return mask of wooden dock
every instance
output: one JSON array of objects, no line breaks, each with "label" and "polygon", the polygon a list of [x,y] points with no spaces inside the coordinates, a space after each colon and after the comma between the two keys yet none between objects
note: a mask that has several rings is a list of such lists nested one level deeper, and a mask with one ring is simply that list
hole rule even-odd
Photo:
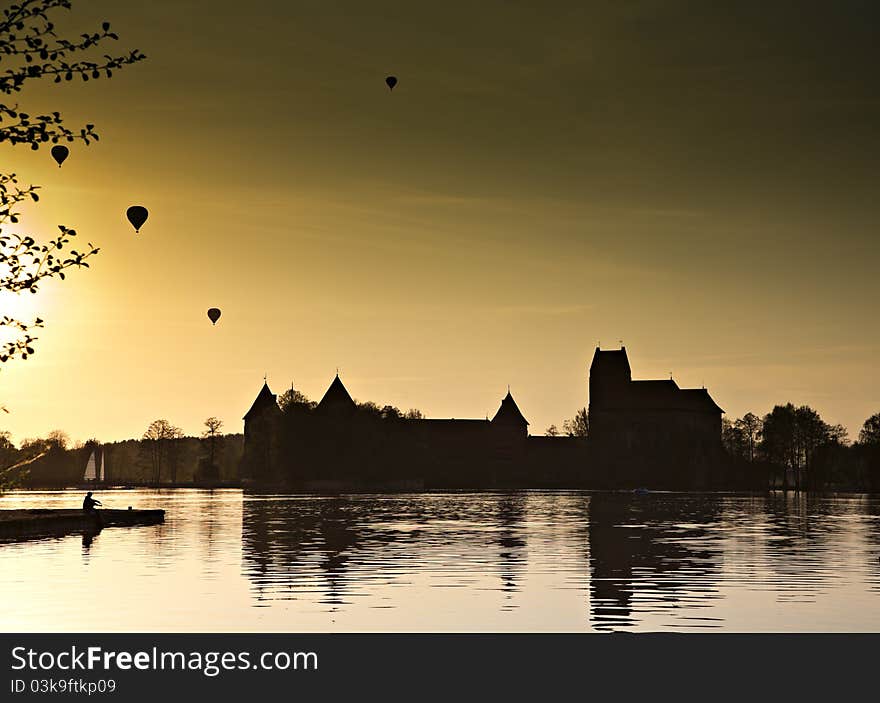
[{"label": "wooden dock", "polygon": [[75,533],[94,534],[104,528],[159,524],[164,522],[165,510],[122,510],[100,509],[92,513],[87,513],[80,509],[24,509],[22,510],[0,510],[0,539],[5,541],[43,537],[60,536]]}]

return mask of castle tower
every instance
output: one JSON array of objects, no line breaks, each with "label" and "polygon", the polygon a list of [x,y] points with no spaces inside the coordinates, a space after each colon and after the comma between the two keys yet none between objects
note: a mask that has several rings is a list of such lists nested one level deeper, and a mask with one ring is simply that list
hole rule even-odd
[{"label": "castle tower", "polygon": [[356,408],[356,404],[342,382],[337,372],[337,374],[315,410],[321,414],[325,414],[342,415],[352,413]]},{"label": "castle tower", "polygon": [[589,402],[591,409],[602,409],[620,400],[624,395],[632,379],[630,366],[625,347],[615,350],[602,350],[596,347],[589,372]]},{"label": "castle tower", "polygon": [[495,460],[507,465],[520,459],[525,452],[528,435],[528,423],[508,390],[490,424],[490,451]]},{"label": "castle tower", "polygon": [[499,408],[491,422],[494,428],[504,429],[525,436],[527,433],[529,423],[525,418],[518,407],[509,390],[507,394],[503,399]]},{"label": "castle tower", "polygon": [[280,412],[277,402],[277,396],[273,394],[265,380],[263,385],[254,402],[243,418],[245,438],[247,438],[249,428],[256,422],[268,415],[273,415]]},{"label": "castle tower", "polygon": [[630,365],[625,347],[621,346],[620,350],[602,350],[596,346],[589,373],[589,424],[591,437],[598,441],[607,441],[613,438],[621,439],[621,413],[627,406],[632,377]]},{"label": "castle tower", "polygon": [[244,417],[244,443],[241,470],[242,476],[261,481],[270,481],[274,479],[277,466],[278,423],[281,414],[276,395],[272,393],[265,381],[262,387],[251,407]]}]

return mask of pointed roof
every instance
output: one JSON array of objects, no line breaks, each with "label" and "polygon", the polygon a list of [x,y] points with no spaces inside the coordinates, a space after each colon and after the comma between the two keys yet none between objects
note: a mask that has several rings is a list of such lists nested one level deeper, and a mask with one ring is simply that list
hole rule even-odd
[{"label": "pointed roof", "polygon": [[528,425],[529,424],[521,412],[513,398],[509,390],[507,394],[502,401],[498,410],[492,420],[493,423],[498,422],[508,424]]},{"label": "pointed roof", "polygon": [[245,420],[249,419],[262,411],[264,408],[273,406],[277,409],[277,404],[276,395],[272,393],[265,381],[260,391],[251,407],[244,417]]},{"label": "pointed roof", "polygon": [[332,407],[336,407],[347,408],[345,407],[355,408],[356,404],[342,382],[337,373],[334,379],[325,393],[318,405],[318,409]]}]

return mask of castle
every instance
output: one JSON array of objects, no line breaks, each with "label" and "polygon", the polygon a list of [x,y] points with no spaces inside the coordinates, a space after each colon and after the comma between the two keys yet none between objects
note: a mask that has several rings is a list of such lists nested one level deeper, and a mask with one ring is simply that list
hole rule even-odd
[{"label": "castle", "polygon": [[243,477],[258,485],[287,485],[317,488],[337,486],[436,487],[520,487],[543,486],[613,488],[635,485],[658,487],[715,487],[723,480],[719,473],[722,410],[705,389],[682,389],[672,380],[633,380],[625,347],[615,350],[595,350],[589,372],[589,438],[529,436],[528,423],[509,390],[492,419],[433,419],[402,417],[391,409],[356,403],[337,374],[318,404],[296,403],[282,410],[266,382],[244,417]]},{"label": "castle", "polygon": [[686,443],[695,447],[712,447],[720,441],[722,409],[714,402],[706,389],[681,389],[672,378],[665,380],[633,380],[626,350],[624,346],[619,350],[595,350],[589,374],[589,413],[590,435],[595,441],[631,449],[642,447],[657,449],[671,445]]}]

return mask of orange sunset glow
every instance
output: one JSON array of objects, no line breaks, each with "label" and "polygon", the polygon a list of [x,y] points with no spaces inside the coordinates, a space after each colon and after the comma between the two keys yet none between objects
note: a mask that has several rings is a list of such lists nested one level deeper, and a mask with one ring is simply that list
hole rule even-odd
[{"label": "orange sunset glow", "polygon": [[[0,147],[5,170],[41,187],[41,200],[25,209],[20,229],[51,234],[63,223],[102,249],[87,269],[45,284],[32,300],[0,298],[4,312],[44,318],[34,357],[5,364],[0,375],[3,426],[17,442],[60,428],[78,440],[138,437],[159,416],[194,434],[211,414],[235,432],[266,375],[274,393],[293,386],[317,401],[338,370],[355,399],[419,409],[427,416],[481,418],[495,411],[509,384],[534,434],[587,406],[587,370],[594,347],[627,344],[636,378],[674,378],[684,387],[706,387],[730,416],[766,412],[777,402],[807,403],[854,434],[880,406],[880,329],[874,323],[880,250],[877,237],[878,84],[864,55],[871,38],[855,26],[832,66],[816,66],[817,39],[795,26],[779,35],[781,17],[768,10],[761,23],[738,23],[711,5],[663,10],[659,3],[564,3],[552,14],[517,3],[351,5],[345,24],[320,3],[260,2],[242,25],[238,2],[212,2],[210,20],[191,30],[205,10],[201,3],[120,3],[84,2],[64,22],[75,33],[110,16],[126,45],[140,48],[149,59],[104,82],[36,86],[25,96],[31,111],[61,107],[71,124],[93,122],[102,139],[88,148],[77,143],[60,169],[45,150]],[[150,216],[138,235],[125,219],[126,207],[147,206]],[[205,316],[209,307],[223,309],[216,327]],[[392,92],[383,81],[390,72],[400,79]]]}]

